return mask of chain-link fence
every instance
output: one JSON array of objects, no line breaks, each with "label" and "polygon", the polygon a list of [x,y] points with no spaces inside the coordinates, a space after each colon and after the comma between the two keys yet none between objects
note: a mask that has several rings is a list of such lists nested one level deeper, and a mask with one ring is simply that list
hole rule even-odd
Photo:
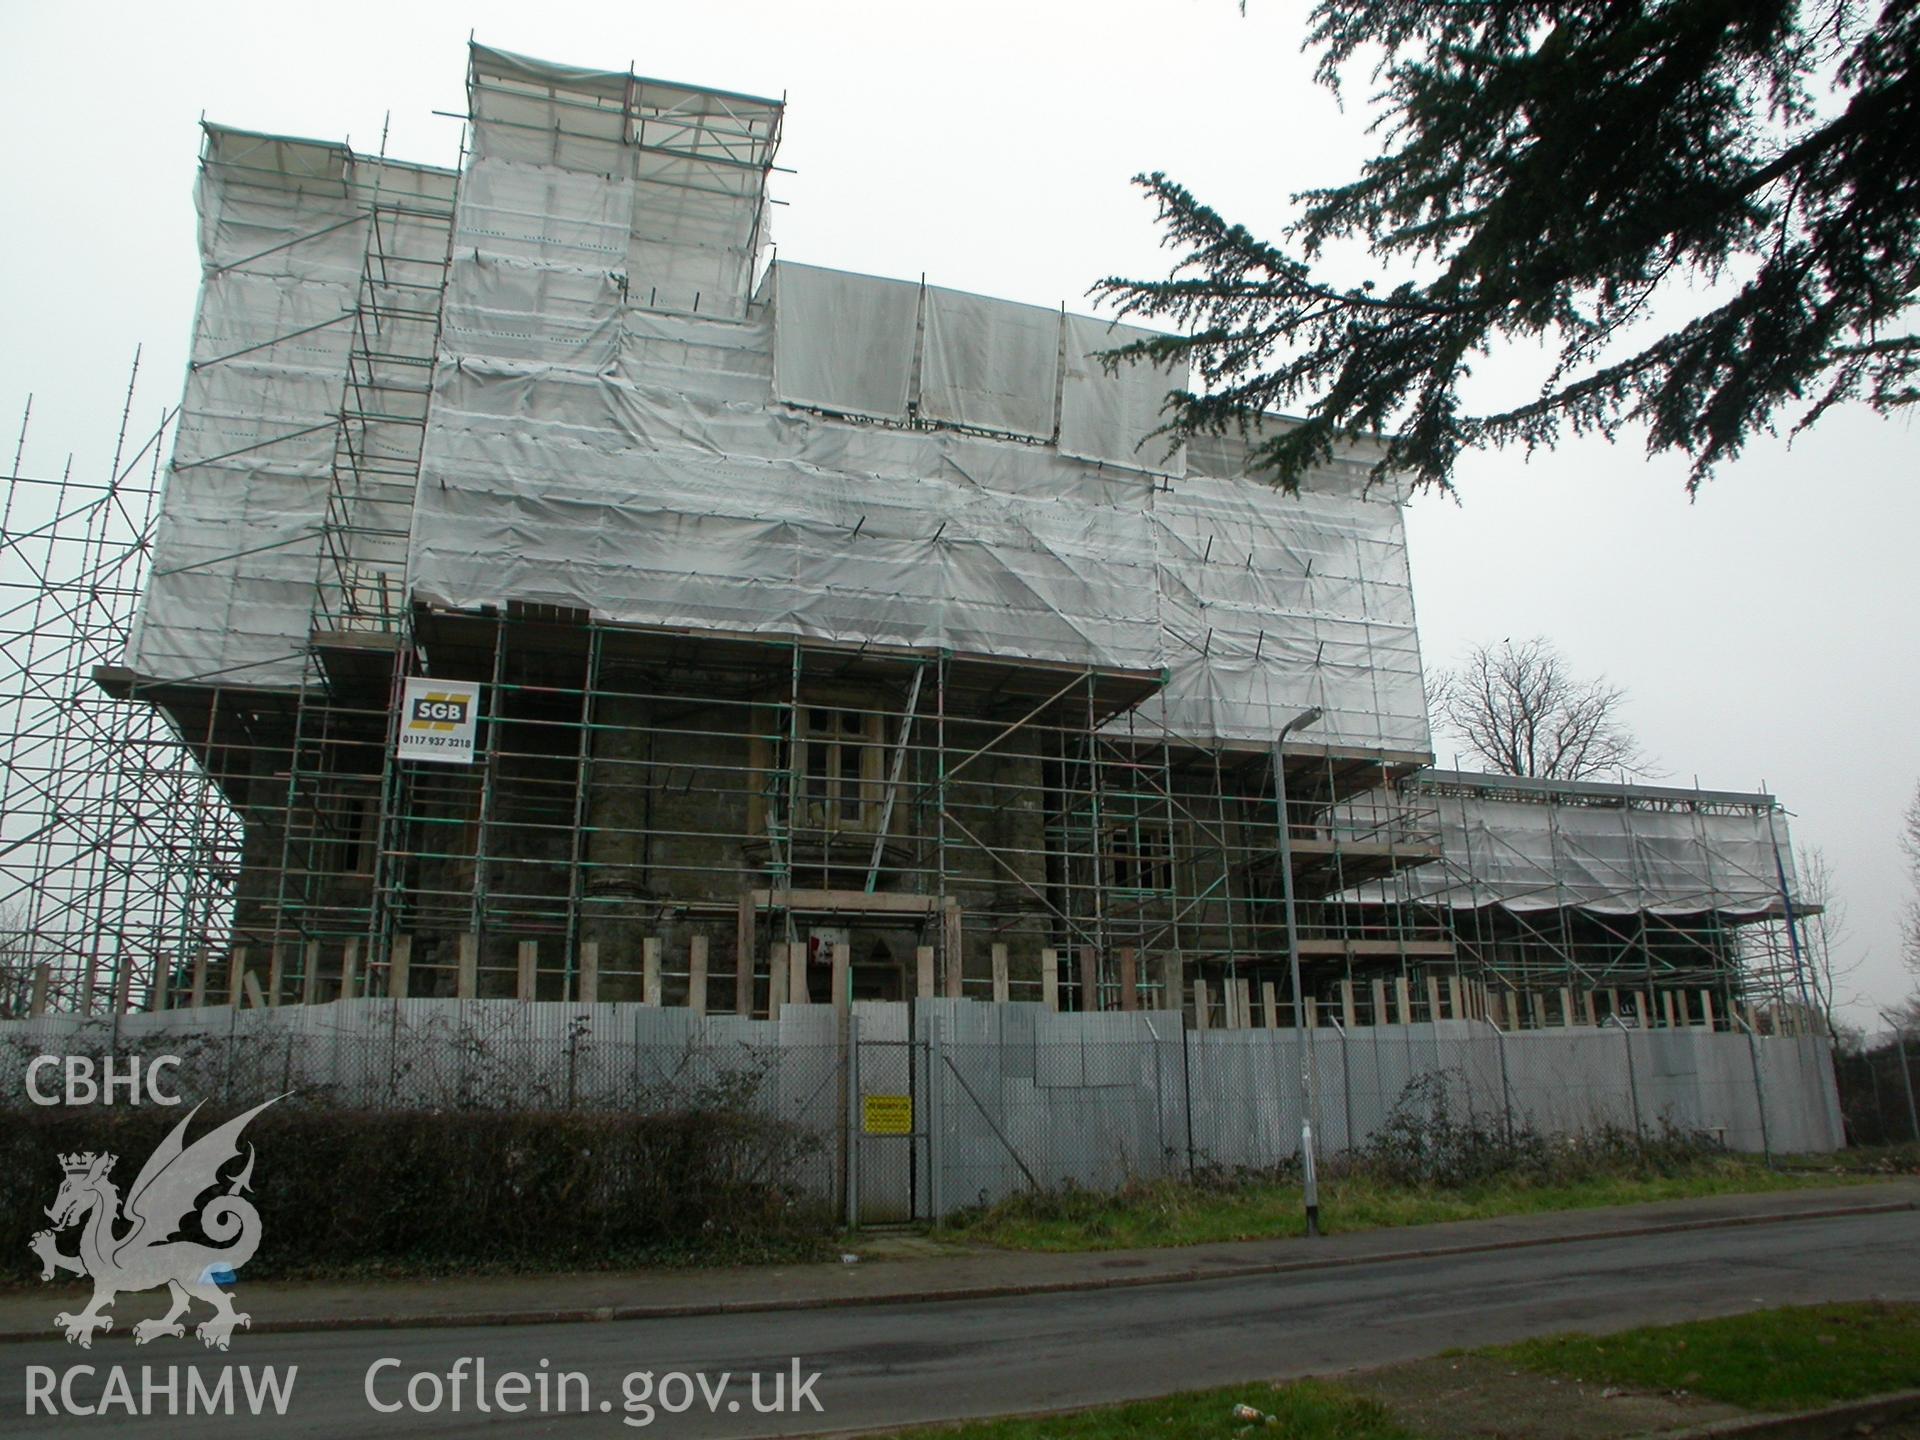
[{"label": "chain-link fence", "polygon": [[[1040,1005],[939,1000],[858,1003],[845,1020],[827,1005],[787,1005],[776,1020],[700,1016],[681,1008],[498,1001],[366,1000],[255,1010],[208,1009],[122,1017],[119,1023],[58,1017],[0,1024],[0,1103],[26,1104],[30,1062],[38,1055],[94,1057],[96,1079],[137,1057],[178,1056],[165,1085],[183,1098],[237,1105],[289,1093],[305,1102],[360,1109],[613,1109],[631,1112],[748,1110],[785,1119],[820,1139],[800,1182],[858,1223],[938,1217],[1027,1188],[1112,1189],[1131,1180],[1234,1169],[1273,1170],[1298,1162],[1305,1117],[1321,1158],[1360,1149],[1389,1124],[1451,1117],[1490,1130],[1566,1137],[1601,1130],[1706,1132],[1734,1151],[1827,1151],[1842,1143],[1840,1112],[1827,1043],[1817,1037],[1590,1026],[1506,1034],[1481,1021],[1357,1028],[1192,1030],[1178,1012],[1057,1014]],[[42,1097],[63,1084],[65,1067],[42,1065],[34,1082]],[[1895,1092],[1892,1070],[1878,1089]]]},{"label": "chain-link fence", "polygon": [[1855,1145],[1870,1146],[1920,1143],[1920,1058],[1920,1039],[1900,1031],[1863,1039],[1859,1044],[1836,1051],[1834,1062],[1841,1108],[1848,1141]]}]

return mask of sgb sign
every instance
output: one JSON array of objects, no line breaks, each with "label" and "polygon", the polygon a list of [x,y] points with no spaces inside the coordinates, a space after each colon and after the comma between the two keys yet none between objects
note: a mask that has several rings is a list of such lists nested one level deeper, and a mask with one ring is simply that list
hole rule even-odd
[{"label": "sgb sign", "polygon": [[397,759],[457,764],[473,764],[479,692],[478,683],[419,678],[406,680],[396,752]]}]

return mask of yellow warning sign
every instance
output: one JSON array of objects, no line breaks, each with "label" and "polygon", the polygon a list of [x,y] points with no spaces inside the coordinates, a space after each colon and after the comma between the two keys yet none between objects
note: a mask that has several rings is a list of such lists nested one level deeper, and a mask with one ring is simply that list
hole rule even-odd
[{"label": "yellow warning sign", "polygon": [[863,1129],[865,1133],[879,1135],[910,1135],[912,1131],[912,1100],[910,1095],[871,1094],[863,1096]]}]

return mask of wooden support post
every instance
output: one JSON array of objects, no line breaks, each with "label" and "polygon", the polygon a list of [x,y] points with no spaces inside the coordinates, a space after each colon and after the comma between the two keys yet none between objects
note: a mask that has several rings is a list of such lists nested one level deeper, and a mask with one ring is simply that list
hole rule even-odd
[{"label": "wooden support post", "polygon": [[1425,978],[1425,987],[1428,1004],[1428,1018],[1430,1022],[1437,1022],[1441,1017],[1440,985],[1438,976],[1429,973]]},{"label": "wooden support post", "polygon": [[1395,995],[1398,1023],[1403,1026],[1410,1025],[1412,1021],[1411,991],[1408,979],[1404,974],[1395,978]]},{"label": "wooden support post", "polygon": [[1610,987],[1604,991],[1606,998],[1608,1014],[1609,1018],[1618,1017],[1621,1013],[1618,989]]},{"label": "wooden support post", "polygon": [[1498,1028],[1506,1028],[1502,994],[1489,988],[1485,996],[1485,1007],[1487,1019]]},{"label": "wooden support post", "polygon": [[1662,1006],[1666,1026],[1670,1029],[1676,1027],[1674,992],[1670,990],[1661,992]]},{"label": "wooden support post", "polygon": [[227,1005],[234,1007],[240,1006],[242,995],[242,977],[247,971],[248,946],[237,946],[230,951],[227,990]]},{"label": "wooden support post", "polygon": [[280,942],[275,942],[271,949],[266,1004],[270,1007],[278,1007],[283,990],[285,946]]},{"label": "wooden support post", "polygon": [[1262,1008],[1264,1012],[1264,1022],[1267,1029],[1279,1029],[1279,1008],[1277,991],[1275,983],[1271,981],[1263,981],[1261,985]]},{"label": "wooden support post", "polygon": [[708,992],[709,938],[703,934],[696,934],[689,938],[689,952],[688,1008],[698,1017],[707,1014]]},{"label": "wooden support post", "polygon": [[1253,983],[1251,979],[1243,978],[1237,982],[1238,1001],[1241,1013],[1241,1028],[1250,1029],[1254,1027],[1255,1017],[1253,998]]},{"label": "wooden support post", "polygon": [[1340,996],[1342,1016],[1341,1023],[1350,1033],[1357,1025],[1357,1018],[1354,986],[1351,979],[1343,979],[1340,983]]},{"label": "wooden support post", "polygon": [[1387,1006],[1385,982],[1383,978],[1374,978],[1370,984],[1370,992],[1372,1007],[1370,1023],[1376,1026],[1390,1024],[1390,1018]]},{"label": "wooden support post", "polygon": [[737,915],[736,947],[735,999],[734,1010],[736,1015],[750,1017],[755,1011],[754,953],[755,949],[755,916],[753,893],[749,890],[741,893]]},{"label": "wooden support post", "polygon": [[1178,952],[1163,954],[1160,959],[1160,1009],[1177,1013],[1182,1009],[1185,993],[1183,961]]},{"label": "wooden support post", "polygon": [[837,1014],[846,1015],[850,1013],[851,998],[850,991],[850,945],[846,943],[834,943],[831,952],[831,1002]]},{"label": "wooden support post", "polygon": [[1098,959],[1096,950],[1088,945],[1080,948],[1080,1010],[1092,1013],[1100,1009],[1098,990]]},{"label": "wooden support post", "polygon": [[1715,1028],[1715,1014],[1711,990],[1701,989],[1699,993],[1703,1026],[1710,1031]]},{"label": "wooden support post", "polygon": [[534,1001],[537,993],[538,941],[527,940],[517,944],[516,998],[522,1002]]},{"label": "wooden support post", "polygon": [[1465,1008],[1462,984],[1459,975],[1449,975],[1446,982],[1449,1013],[1449,1018],[1460,1020],[1468,1018]]},{"label": "wooden support post", "polygon": [[1007,944],[996,942],[991,945],[992,987],[993,1002],[997,1004],[1010,1003],[1010,977]]},{"label": "wooden support post", "polygon": [[51,978],[51,965],[47,962],[41,962],[34,967],[28,1015],[32,1018],[38,1018],[44,1015],[47,1008]]},{"label": "wooden support post", "polygon": [[1546,1029],[1548,1024],[1548,1011],[1544,992],[1535,991],[1528,994],[1531,1008],[1533,1029]]},{"label": "wooden support post", "polygon": [[1241,982],[1232,978],[1225,978],[1221,983],[1221,994],[1223,1009],[1224,1029],[1235,1030],[1241,1028],[1241,1011],[1239,1001],[1239,987]]},{"label": "wooden support post", "polygon": [[599,974],[599,942],[587,941],[580,944],[577,983],[577,1002],[588,1006],[598,1003],[597,993]]},{"label": "wooden support post", "polygon": [[412,942],[412,935],[401,934],[394,937],[390,945],[388,975],[388,994],[390,999],[401,1000],[408,998]]},{"label": "wooden support post", "polygon": [[341,981],[338,999],[345,1000],[356,998],[358,958],[360,941],[356,938],[350,938],[344,942],[342,950]]},{"label": "wooden support post", "polygon": [[921,946],[916,948],[916,994],[922,999],[935,998],[935,946]]},{"label": "wooden support post", "polygon": [[812,1003],[810,978],[808,970],[809,948],[805,942],[792,942],[788,946],[789,975],[786,998],[788,1004],[799,1004]]},{"label": "wooden support post", "polygon": [[191,972],[190,1006],[195,1009],[204,1008],[206,1001],[207,957],[203,948],[196,953]]},{"label": "wooden support post", "polygon": [[1570,987],[1561,987],[1559,992],[1561,1023],[1563,1027],[1572,1027],[1575,1023],[1573,1008],[1572,991]]},{"label": "wooden support post", "polygon": [[644,1004],[658,1007],[662,1002],[661,967],[661,940],[657,937],[644,937],[642,943],[642,999]]},{"label": "wooden support post", "polygon": [[321,941],[311,941],[304,948],[304,967],[302,991],[302,1004],[312,1005],[318,1002],[319,996],[320,966],[322,951]]},{"label": "wooden support post", "polygon": [[1318,1027],[1318,1002],[1312,997],[1305,997],[1303,1001],[1306,1027],[1311,1030]]},{"label": "wooden support post", "polygon": [[1588,1027],[1597,1027],[1598,1023],[1595,993],[1591,990],[1585,990],[1582,997],[1585,1022]]},{"label": "wooden support post", "polygon": [[777,1020],[786,999],[790,970],[787,952],[789,946],[784,942],[775,942],[770,945],[768,1015],[769,1020]]},{"label": "wooden support post", "polygon": [[1204,979],[1196,977],[1193,986],[1195,1014],[1194,1029],[1205,1030],[1209,1028],[1208,988]]},{"label": "wooden support post", "polygon": [[1118,951],[1119,988],[1120,1009],[1125,1012],[1137,1011],[1138,1006],[1138,988],[1137,953],[1134,947],[1120,947]]},{"label": "wooden support post", "polygon": [[242,990],[248,1004],[253,1008],[261,1008],[269,1002],[262,993],[258,981],[250,971],[242,975]]},{"label": "wooden support post", "polygon": [[[154,966],[155,975],[147,996],[147,1009],[154,1012],[164,1011],[169,1007],[172,969],[170,956],[165,952],[156,954]],[[130,999],[131,973],[130,967],[122,970]]]},{"label": "wooden support post", "polygon": [[1059,1011],[1059,954],[1055,948],[1043,948],[1040,952],[1040,962],[1043,1004],[1049,1012]]},{"label": "wooden support post", "polygon": [[943,953],[945,992],[948,998],[960,999],[963,994],[964,962],[964,939],[961,911],[956,901],[947,900],[943,914]]},{"label": "wooden support post", "polygon": [[463,933],[457,939],[457,954],[456,998],[467,1000],[476,999],[478,992],[478,936],[472,933]]}]

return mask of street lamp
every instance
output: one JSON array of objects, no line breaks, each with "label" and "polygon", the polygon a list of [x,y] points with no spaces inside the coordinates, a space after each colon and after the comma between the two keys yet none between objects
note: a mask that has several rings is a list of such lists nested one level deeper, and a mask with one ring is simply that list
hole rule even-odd
[{"label": "street lamp", "polygon": [[1316,724],[1324,712],[1318,707],[1312,707],[1291,718],[1281,729],[1273,742],[1273,758],[1279,814],[1279,854],[1283,888],[1285,923],[1291,983],[1293,1012],[1301,1055],[1301,1147],[1307,1235],[1319,1235],[1316,1173],[1312,1131],[1311,1082],[1312,1053],[1305,1017],[1293,879],[1285,765],[1283,746],[1288,735]]}]

